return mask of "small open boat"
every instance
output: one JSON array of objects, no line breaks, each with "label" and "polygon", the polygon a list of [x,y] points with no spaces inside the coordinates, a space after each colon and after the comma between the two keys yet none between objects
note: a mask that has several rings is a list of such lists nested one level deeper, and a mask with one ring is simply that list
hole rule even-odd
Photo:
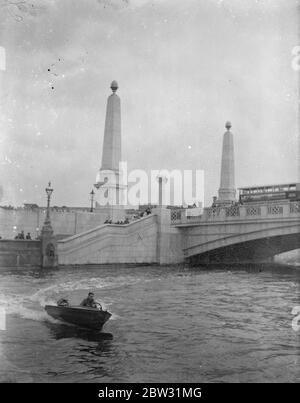
[{"label": "small open boat", "polygon": [[112,315],[108,311],[100,310],[97,308],[86,307],[80,306],[62,306],[46,305],[45,309],[48,314],[54,318],[60,320],[82,327],[97,330],[101,330],[103,326],[108,320]]}]

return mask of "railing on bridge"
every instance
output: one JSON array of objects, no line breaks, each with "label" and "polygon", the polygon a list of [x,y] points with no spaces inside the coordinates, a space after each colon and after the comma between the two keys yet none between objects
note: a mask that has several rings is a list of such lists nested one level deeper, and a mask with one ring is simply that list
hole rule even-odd
[{"label": "railing on bridge", "polygon": [[220,207],[222,206],[205,208],[201,216],[194,216],[186,217],[183,210],[171,210],[171,224],[175,225],[180,224],[186,224],[200,222],[235,220],[240,220],[279,218],[300,217],[300,201],[291,202],[287,200],[286,201],[278,202],[263,203],[255,205],[241,205],[237,204],[227,207]]},{"label": "railing on bridge", "polygon": [[181,209],[172,209],[170,210],[171,220],[171,224],[174,224],[181,223],[183,216],[183,210]]},{"label": "railing on bridge", "polygon": [[290,213],[300,213],[300,202],[293,202],[291,203],[290,204]]}]

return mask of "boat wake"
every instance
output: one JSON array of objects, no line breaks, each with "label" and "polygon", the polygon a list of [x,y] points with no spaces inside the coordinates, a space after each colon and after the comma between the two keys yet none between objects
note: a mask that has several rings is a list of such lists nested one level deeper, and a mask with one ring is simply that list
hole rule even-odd
[{"label": "boat wake", "polygon": [[[54,323],[60,323],[58,320],[54,319],[47,314],[44,309],[45,305],[56,305],[58,299],[62,297],[66,298],[72,301],[72,293],[74,299],[78,301],[79,295],[78,296],[79,291],[85,292],[87,290],[93,290],[96,292],[98,290],[107,288],[112,289],[120,287],[125,287],[133,285],[141,280],[123,276],[115,278],[113,277],[104,279],[102,278],[94,278],[75,280],[59,283],[58,282],[49,286],[43,286],[37,291],[30,295],[23,295],[17,294],[5,295],[0,292],[0,306],[4,308],[7,315],[16,315],[26,319],[40,321],[46,321]],[[113,303],[112,301],[105,301],[101,300],[101,302],[103,309],[111,311],[110,308]],[[119,315],[112,313],[111,321],[119,319]],[[37,287],[41,285],[36,284]]]}]

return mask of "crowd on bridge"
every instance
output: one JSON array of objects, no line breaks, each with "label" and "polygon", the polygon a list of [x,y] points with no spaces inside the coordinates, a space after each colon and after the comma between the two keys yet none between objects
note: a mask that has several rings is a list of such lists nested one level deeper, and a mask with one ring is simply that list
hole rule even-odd
[{"label": "crowd on bridge", "polygon": [[128,224],[133,221],[137,220],[143,217],[150,215],[152,212],[150,208],[148,207],[143,211],[139,212],[139,213],[132,216],[130,220],[129,217],[127,217],[123,220],[119,220],[115,222],[111,221],[113,220],[109,218],[105,220],[104,224],[114,224],[121,225]]},{"label": "crowd on bridge", "polygon": [[24,230],[23,230],[15,236],[15,239],[22,240],[30,240],[32,239],[31,236],[30,232],[27,233],[25,237]]}]

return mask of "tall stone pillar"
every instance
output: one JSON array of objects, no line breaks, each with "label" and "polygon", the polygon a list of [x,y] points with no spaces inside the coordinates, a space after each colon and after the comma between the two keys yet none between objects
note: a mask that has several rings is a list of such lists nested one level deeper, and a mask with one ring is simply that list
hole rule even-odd
[{"label": "tall stone pillar", "polygon": [[179,229],[171,225],[171,210],[163,206],[160,206],[152,209],[152,214],[156,215],[157,223],[157,233],[156,258],[156,262],[161,265],[166,264],[173,264],[182,263],[184,260],[183,243],[184,241],[182,233]]},{"label": "tall stone pillar", "polygon": [[96,197],[96,212],[103,214],[104,218],[110,219],[113,221],[123,219],[125,215],[123,195],[124,185],[123,187],[122,173],[119,169],[119,164],[121,161],[121,108],[120,99],[116,92],[118,88],[117,81],[112,81],[111,86],[112,94],[108,97],[107,104],[102,156],[102,163],[97,176],[97,180],[95,186],[99,191]]},{"label": "tall stone pillar", "polygon": [[221,166],[221,174],[220,187],[218,193],[219,196],[217,202],[219,204],[230,204],[236,200],[235,178],[234,159],[234,150],[233,135],[230,130],[231,128],[231,123],[227,121],[225,126],[227,130],[224,134],[223,139],[222,159]]},{"label": "tall stone pillar", "polygon": [[42,268],[52,268],[57,267],[58,263],[56,262],[58,261],[57,254],[57,245],[56,240],[54,236],[53,230],[50,222],[45,222],[41,232],[41,258],[42,260],[41,264]]},{"label": "tall stone pillar", "polygon": [[121,159],[121,110],[120,99],[116,92],[118,88],[118,85],[116,81],[111,82],[111,88],[113,93],[108,97],[107,104],[105,125],[103,146],[102,161],[101,170],[110,170],[119,171],[119,163]]}]

